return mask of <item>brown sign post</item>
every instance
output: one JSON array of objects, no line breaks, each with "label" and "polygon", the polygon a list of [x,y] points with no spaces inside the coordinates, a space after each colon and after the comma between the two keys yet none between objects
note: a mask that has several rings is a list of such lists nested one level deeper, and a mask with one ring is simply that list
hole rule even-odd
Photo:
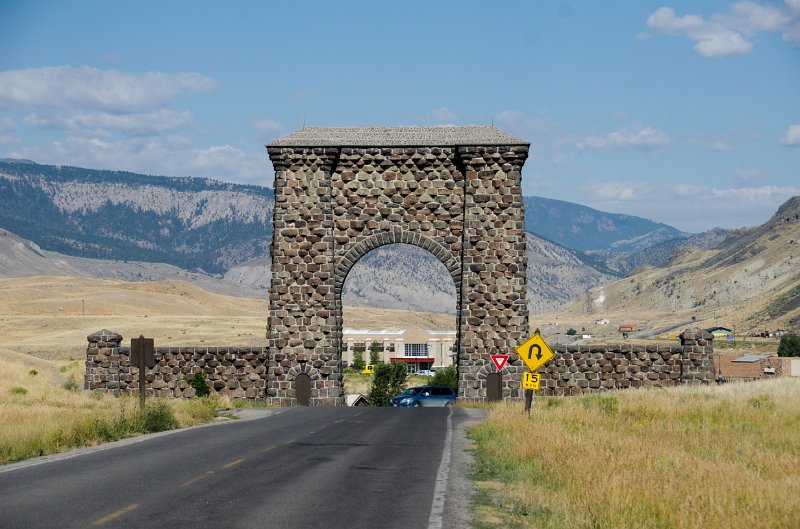
[{"label": "brown sign post", "polygon": [[139,369],[139,379],[140,407],[144,410],[145,394],[145,376],[146,368],[152,368],[155,366],[154,345],[154,339],[150,338],[145,338],[142,334],[140,337],[131,339],[131,364]]}]

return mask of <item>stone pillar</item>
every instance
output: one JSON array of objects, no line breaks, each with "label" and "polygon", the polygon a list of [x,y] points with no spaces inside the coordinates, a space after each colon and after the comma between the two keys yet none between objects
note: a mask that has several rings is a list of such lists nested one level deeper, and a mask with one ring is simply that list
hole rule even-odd
[{"label": "stone pillar", "polygon": [[[268,371],[268,401],[283,406],[297,405],[294,382],[298,374],[305,373],[312,379],[311,405],[337,405],[343,403],[341,384],[342,373],[336,349],[336,323],[339,316],[335,298],[331,195],[331,175],[339,155],[339,148],[323,147],[319,148],[293,147],[289,148],[268,148],[269,155],[275,169],[275,202],[274,230],[271,252],[273,258],[268,327],[269,366]],[[286,202],[293,204],[291,208],[285,207]]]},{"label": "stone pillar", "polygon": [[[490,354],[513,354],[517,346],[528,337],[528,312],[526,300],[526,273],[527,263],[524,209],[521,186],[521,170],[528,154],[528,146],[483,146],[479,147],[459,147],[458,153],[464,174],[464,222],[460,326],[459,369],[459,395],[468,400],[486,400],[486,377],[493,369]],[[522,361],[514,354],[503,372],[502,398],[516,398],[521,396]]]},{"label": "stone pillar", "polygon": [[120,334],[104,329],[87,336],[88,341],[84,389],[105,391],[119,397],[120,391],[120,345],[123,338]]},{"label": "stone pillar", "polygon": [[706,384],[715,380],[715,372],[713,360],[713,334],[702,329],[694,328],[686,330],[679,335],[682,348],[680,379],[680,383],[689,385]]}]

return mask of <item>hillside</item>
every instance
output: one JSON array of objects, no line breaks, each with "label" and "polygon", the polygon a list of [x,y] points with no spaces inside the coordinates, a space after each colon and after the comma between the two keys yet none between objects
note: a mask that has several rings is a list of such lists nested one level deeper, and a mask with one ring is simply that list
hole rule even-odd
[{"label": "hillside", "polygon": [[123,172],[0,161],[0,226],[51,251],[82,257],[167,263],[188,270],[198,270],[220,275],[232,266],[265,254],[268,248],[274,200],[272,190],[265,187],[230,184],[199,178],[179,178],[152,176]]},{"label": "hillside", "polygon": [[622,253],[640,250],[668,240],[684,238],[689,235],[663,223],[659,223],[635,216],[604,212],[585,206],[564,201],[539,197],[524,197],[526,230],[571,249],[585,251],[609,251],[613,253]]},{"label": "hillside", "polygon": [[647,268],[629,277],[589,290],[583,299],[572,303],[553,315],[580,320],[601,318],[638,320],[645,319],[685,319],[695,314],[700,321],[738,326],[739,330],[789,328],[800,330],[800,197],[793,197],[781,206],[773,217],[760,227],[732,232],[714,249],[679,248],[665,266]]},{"label": "hillside", "polygon": [[[122,172],[40,165],[30,161],[0,160],[0,227],[33,242],[27,259],[38,260],[35,267],[20,261],[15,266],[26,275],[80,275],[127,280],[186,279],[214,292],[246,296],[264,291],[269,282],[269,246],[274,193],[266,187],[227,184],[206,179],[161,177]],[[685,235],[674,228],[637,217],[607,213],[567,202],[537,197],[526,197],[526,228],[537,235],[529,235],[529,303],[532,313],[550,310],[582,294],[585,289],[609,281],[614,274],[623,275],[641,264],[661,264]],[[455,310],[453,283],[432,256],[401,247],[382,249],[365,257],[351,273],[343,300],[351,305],[451,312]],[[22,272],[3,274],[11,278]],[[40,258],[49,257],[48,266]]]},{"label": "hillside", "polygon": [[252,286],[246,283],[227,281],[198,272],[187,271],[172,265],[157,263],[95,259],[70,256],[44,250],[34,243],[24,239],[4,229],[0,229],[0,278],[21,278],[37,276],[61,276],[112,279],[137,282],[150,281],[180,280],[189,282],[210,292],[241,297],[257,298],[266,296],[266,289]]}]

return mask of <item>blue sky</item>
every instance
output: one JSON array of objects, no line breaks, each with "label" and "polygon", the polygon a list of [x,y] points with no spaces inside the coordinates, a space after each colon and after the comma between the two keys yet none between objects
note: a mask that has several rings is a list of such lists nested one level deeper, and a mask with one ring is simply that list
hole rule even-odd
[{"label": "blue sky", "polygon": [[447,125],[494,124],[534,144],[523,174],[523,193],[580,203],[603,210],[642,216],[694,232],[717,226],[737,227],[761,224],[789,197],[800,193],[800,0],[681,2],[677,1],[381,2],[64,1],[54,2],[0,0],[0,155],[50,163],[178,176],[199,176],[272,186],[273,174],[263,144],[305,124],[320,126]]}]

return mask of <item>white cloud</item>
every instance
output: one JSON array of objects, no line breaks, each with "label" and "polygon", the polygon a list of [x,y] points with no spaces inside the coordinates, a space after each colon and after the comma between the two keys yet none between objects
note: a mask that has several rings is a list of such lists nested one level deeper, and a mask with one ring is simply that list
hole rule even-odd
[{"label": "white cloud", "polygon": [[674,184],[672,191],[674,195],[681,196],[701,196],[708,191],[703,187],[691,184]]},{"label": "white cloud", "polygon": [[633,127],[613,132],[604,137],[593,137],[587,138],[578,144],[579,148],[585,150],[626,150],[653,151],[669,144],[670,138],[665,132],[649,127]]},{"label": "white cloud", "polygon": [[697,138],[688,138],[688,143],[702,148],[718,152],[726,152],[731,150],[732,148],[731,142],[725,138],[713,138],[709,139]]},{"label": "white cloud", "polygon": [[458,115],[448,108],[443,106],[433,110],[428,114],[421,118],[425,121],[432,122],[438,125],[445,125],[455,123],[459,121]]},{"label": "white cloud", "polygon": [[738,33],[717,23],[709,21],[698,15],[690,15],[678,16],[674,10],[668,7],[661,7],[648,17],[647,24],[650,29],[664,34],[688,38],[695,41],[695,50],[704,57],[719,57],[728,55],[749,53],[752,48],[752,44],[748,42]]},{"label": "white cloud", "polygon": [[763,200],[771,201],[775,199],[780,203],[800,193],[800,188],[793,186],[777,186],[772,185],[768,186],[731,188],[725,189],[711,188],[710,195],[714,198],[720,198],[744,201]]},{"label": "white cloud", "polygon": [[708,18],[692,14],[680,16],[670,7],[661,7],[648,17],[647,24],[650,29],[659,33],[687,38],[695,42],[694,48],[702,57],[713,58],[750,53],[753,47],[753,40],[759,33],[770,32],[780,32],[783,40],[800,46],[800,2],[796,0],[787,0],[783,6],[766,3],[759,3],[747,0],[732,4],[729,13],[713,14]]},{"label": "white cloud", "polygon": [[640,41],[645,41],[653,39],[653,35],[647,32],[639,32],[641,33],[637,33],[634,37],[635,40]]},{"label": "white cloud", "polygon": [[283,129],[283,124],[277,121],[268,119],[262,119],[252,121],[253,126],[259,134],[264,135],[269,139],[277,136]]},{"label": "white cloud", "polygon": [[188,111],[176,111],[161,109],[156,111],[146,113],[114,114],[103,112],[78,112],[67,114],[59,114],[41,115],[34,113],[25,117],[23,121],[26,125],[39,128],[61,129],[73,131],[82,130],[84,134],[108,136],[117,131],[130,135],[145,135],[157,133],[172,132],[186,127],[192,124],[192,114]]},{"label": "white cloud", "polygon": [[781,138],[780,143],[785,146],[792,147],[800,147],[800,124],[794,124],[790,125],[785,135]]},{"label": "white cloud", "polygon": [[650,196],[651,192],[650,188],[645,184],[637,182],[623,181],[610,181],[591,184],[588,187],[593,194],[595,199],[604,204],[612,204],[618,202],[625,202],[641,200]]},{"label": "white cloud", "polygon": [[235,182],[271,185],[272,169],[265,152],[248,152],[231,145],[194,146],[186,137],[176,135],[154,138],[137,137],[120,139],[72,135],[64,139],[31,147],[24,147],[8,153],[8,157],[33,159],[38,162],[96,168],[104,168],[170,176],[200,176]]},{"label": "white cloud", "polygon": [[76,67],[66,66],[0,71],[0,102],[36,107],[57,107],[90,109],[111,112],[135,112],[149,110],[174,101],[189,94],[213,90],[216,85],[216,80],[197,73],[185,73],[171,74],[160,72],[148,72],[140,74],[121,72],[117,70],[104,70],[88,66]]}]

